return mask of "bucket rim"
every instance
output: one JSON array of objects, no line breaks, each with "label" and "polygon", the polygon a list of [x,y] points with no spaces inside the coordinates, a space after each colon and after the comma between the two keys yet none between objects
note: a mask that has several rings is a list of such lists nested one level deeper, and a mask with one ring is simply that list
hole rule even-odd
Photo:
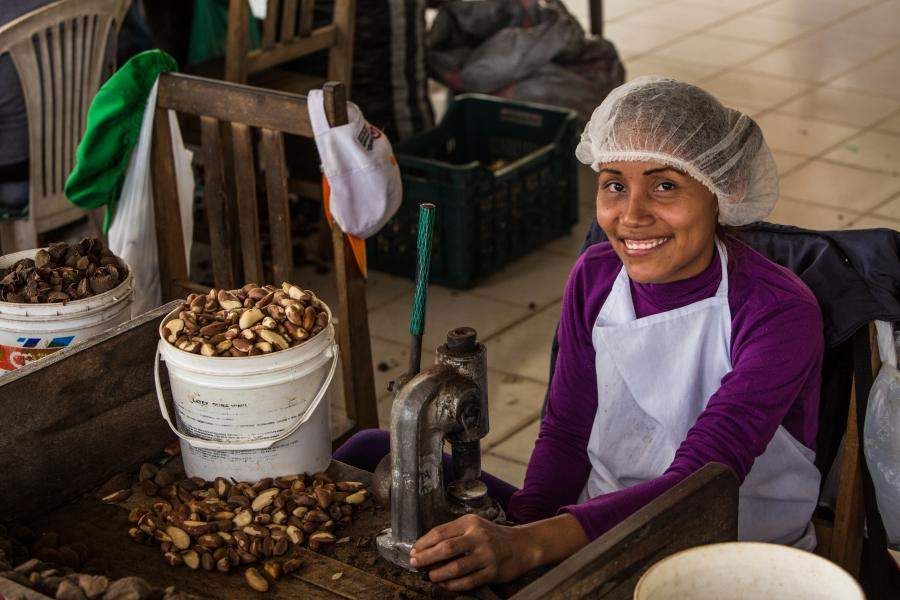
[{"label": "bucket rim", "polygon": [[[256,359],[268,359],[278,361],[292,353],[307,352],[316,345],[325,345],[315,354],[320,354],[326,350],[334,339],[335,334],[333,322],[333,316],[329,306],[323,301],[319,299],[328,316],[328,325],[318,333],[297,345],[284,350],[279,350],[266,354],[240,357],[226,356],[215,356],[211,357],[187,352],[177,347],[166,339],[163,334],[163,327],[183,309],[177,307],[163,318],[158,328],[160,353],[166,359],[172,358],[181,365],[185,363],[180,358],[193,361],[198,359],[202,364],[215,365],[248,365],[253,361],[254,369],[261,367],[262,362]],[[220,374],[222,371],[199,369],[191,367],[190,370],[206,373]],[[236,371],[235,373],[247,374],[242,371]],[[228,361],[226,362],[210,362],[212,361]],[[173,351],[171,355],[168,351]]]},{"label": "bucket rim", "polygon": [[[134,272],[132,266],[120,258],[128,270],[126,278],[114,288],[103,293],[72,301],[48,303],[19,303],[0,301],[0,316],[14,320],[18,317],[29,319],[37,317],[51,318],[60,317],[84,316],[107,309],[122,301],[127,299],[133,295],[134,281]],[[33,258],[37,251],[48,247],[25,250],[0,256],[0,268],[7,266],[6,262],[13,258],[12,263],[25,258]],[[43,314],[43,311],[55,310],[55,314]],[[105,303],[111,297],[113,302]]]}]

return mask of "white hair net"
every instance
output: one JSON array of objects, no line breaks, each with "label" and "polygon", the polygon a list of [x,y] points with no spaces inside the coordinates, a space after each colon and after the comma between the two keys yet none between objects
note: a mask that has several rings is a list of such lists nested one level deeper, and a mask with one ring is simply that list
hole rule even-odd
[{"label": "white hair net", "polygon": [[725,107],[711,95],[698,87],[663,77],[643,76],[614,89],[594,111],[576,149],[577,158],[597,171],[602,163],[621,161],[656,161],[683,171],[708,188],[718,199],[720,224],[741,225],[764,219],[771,211],[778,196],[778,178],[774,159],[756,122],[745,114]]}]

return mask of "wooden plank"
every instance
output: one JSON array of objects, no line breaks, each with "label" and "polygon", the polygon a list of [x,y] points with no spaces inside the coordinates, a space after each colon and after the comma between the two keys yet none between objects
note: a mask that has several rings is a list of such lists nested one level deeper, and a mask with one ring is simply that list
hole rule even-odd
[{"label": "wooden plank", "polygon": [[291,225],[287,186],[288,175],[285,163],[284,140],[280,131],[262,129],[261,152],[262,163],[265,170],[269,224],[274,279],[273,284],[279,285],[283,282],[291,280],[293,271],[293,253],[291,235]]},{"label": "wooden plank", "polygon": [[631,599],[637,581],[646,569],[667,556],[691,547],[737,539],[738,482],[733,473],[724,465],[713,463],[707,465],[638,511],[614,528],[513,596],[513,600],[564,599],[582,598]]},{"label": "wooden plank", "polygon": [[226,207],[227,199],[221,140],[218,121],[210,117],[201,116],[201,146],[203,157],[205,180],[204,199],[210,238],[210,247],[214,282],[216,287],[227,289],[236,289],[237,283],[231,261],[230,226],[226,216]]},{"label": "wooden plank", "polygon": [[64,349],[0,378],[0,414],[15,415],[14,419],[0,419],[0,470],[6,483],[0,496],[0,513],[7,519],[26,519],[71,501],[101,484],[124,469],[134,467],[160,452],[172,435],[159,413],[153,380],[153,362],[158,338],[158,328],[162,317],[178,305],[173,303],[156,309],[81,344]]},{"label": "wooden plank", "polygon": [[851,387],[847,424],[845,431],[843,451],[841,458],[835,514],[835,520],[830,542],[830,559],[858,578],[859,574],[863,540],[864,512],[862,481],[862,471],[856,405],[855,377]]},{"label": "wooden plank", "polygon": [[332,26],[336,28],[336,37],[329,53],[328,80],[344,83],[347,97],[352,97],[352,73],[356,4],[355,0],[346,0],[339,2],[335,2],[333,22]]},{"label": "wooden plank", "polygon": [[276,42],[277,10],[279,0],[267,0],[266,17],[263,23],[262,48],[265,50],[272,48]]},{"label": "wooden plank", "polygon": [[263,283],[264,278],[257,206],[255,168],[250,128],[242,123],[232,123],[233,148],[236,194],[238,213],[238,225],[240,232],[244,280]]},{"label": "wooden plank", "polygon": [[[277,45],[273,49],[264,51],[256,50],[249,52],[247,56],[247,73],[251,74],[282,64],[289,61],[333,46],[337,40],[337,30],[333,24],[316,29],[309,37],[301,38],[295,38]],[[337,7],[342,6],[343,2],[338,2]]]},{"label": "wooden plank", "polygon": [[176,280],[187,280],[188,276],[179,205],[171,135],[167,109],[157,108],[154,117],[154,132],[151,151],[153,194],[161,291],[163,302],[176,298],[172,282]]},{"label": "wooden plank", "polygon": [[230,0],[228,14],[224,76],[226,81],[237,83],[246,83],[248,72],[247,56],[249,48],[249,3],[245,0]]},{"label": "wooden plank", "polygon": [[303,38],[307,37],[311,34],[313,24],[315,8],[315,0],[301,0],[300,17],[298,36]]},{"label": "wooden plank", "polygon": [[272,90],[265,90],[253,87],[181,74],[164,73],[160,77],[157,106],[185,114],[197,116],[205,115],[221,121],[239,122],[254,128],[266,128],[278,130],[288,134],[312,138],[313,134],[309,119],[305,97]]},{"label": "wooden plank", "polygon": [[[365,279],[356,264],[345,235],[335,221],[332,225],[332,244],[334,255],[334,264],[338,295],[338,340],[343,366],[344,393],[347,405],[347,414],[361,429],[378,427],[378,419],[366,300]],[[333,127],[347,123],[346,98],[345,88],[339,83],[327,83],[324,89],[324,105],[329,124]]]},{"label": "wooden plank", "polygon": [[297,4],[296,0],[283,0],[281,20],[281,42],[286,43],[295,37],[295,33],[297,22]]}]

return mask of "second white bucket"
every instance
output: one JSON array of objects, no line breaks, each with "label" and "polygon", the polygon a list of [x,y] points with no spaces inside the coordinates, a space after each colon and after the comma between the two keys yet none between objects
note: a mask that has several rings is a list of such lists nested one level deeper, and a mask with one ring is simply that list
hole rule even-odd
[{"label": "second white bucket", "polygon": [[[254,482],[265,477],[317,472],[326,469],[331,459],[330,394],[338,359],[330,310],[326,307],[330,322],[324,330],[301,345],[269,354],[249,357],[209,357],[183,352],[161,338],[158,346],[155,369],[157,391],[161,413],[180,440],[185,470],[189,477],[197,476],[207,480],[220,476],[241,481]],[[160,357],[165,363],[168,371],[175,413],[174,423],[169,411],[160,381]],[[159,329],[177,315],[177,309],[164,318]]]}]

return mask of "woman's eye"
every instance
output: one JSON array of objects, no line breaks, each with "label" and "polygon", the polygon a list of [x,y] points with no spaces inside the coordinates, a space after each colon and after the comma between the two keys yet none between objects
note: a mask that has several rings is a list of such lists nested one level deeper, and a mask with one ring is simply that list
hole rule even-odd
[{"label": "woman's eye", "polygon": [[606,184],[605,187],[608,191],[619,193],[624,192],[625,188],[624,185],[619,182],[614,181]]},{"label": "woman's eye", "polygon": [[657,187],[657,191],[673,191],[676,187],[674,183],[667,181],[665,181],[660,183]]}]

